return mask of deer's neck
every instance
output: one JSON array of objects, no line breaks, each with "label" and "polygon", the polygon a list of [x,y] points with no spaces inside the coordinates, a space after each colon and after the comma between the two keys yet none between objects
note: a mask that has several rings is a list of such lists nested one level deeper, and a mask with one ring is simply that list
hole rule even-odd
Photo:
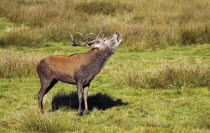
[{"label": "deer's neck", "polygon": [[98,74],[103,67],[105,63],[106,63],[108,59],[113,53],[114,52],[112,52],[108,49],[103,50],[95,49],[91,49],[93,50],[89,51],[90,57],[90,61],[88,65],[87,65],[91,71],[95,74]]},{"label": "deer's neck", "polygon": [[85,54],[87,55],[84,55],[88,61],[81,66],[80,65],[80,69],[77,72],[76,71],[74,76],[75,80],[81,80],[86,84],[90,83],[91,80],[100,72],[104,65],[107,61],[109,57],[113,54],[112,52],[108,50],[104,50],[102,51],[98,49],[93,49],[91,50],[87,53]]}]

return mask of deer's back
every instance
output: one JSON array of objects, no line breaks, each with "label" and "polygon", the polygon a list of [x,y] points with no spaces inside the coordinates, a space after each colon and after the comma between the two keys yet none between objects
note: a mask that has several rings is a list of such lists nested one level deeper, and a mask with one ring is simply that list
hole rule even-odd
[{"label": "deer's back", "polygon": [[40,77],[45,76],[53,78],[60,81],[75,84],[75,82],[76,82],[74,78],[75,73],[80,69],[80,67],[85,65],[89,63],[90,59],[89,59],[88,55],[80,54],[76,54],[71,56],[57,55],[52,55],[45,58],[40,61],[37,67],[37,70]]}]

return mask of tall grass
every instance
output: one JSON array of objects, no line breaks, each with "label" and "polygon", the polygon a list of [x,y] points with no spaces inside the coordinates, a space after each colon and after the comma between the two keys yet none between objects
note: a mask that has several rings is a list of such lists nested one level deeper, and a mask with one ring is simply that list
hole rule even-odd
[{"label": "tall grass", "polygon": [[[15,39],[25,38],[32,39],[27,44],[35,46],[45,41],[64,41],[69,40],[69,33],[81,32],[83,33],[98,32],[101,27],[107,30],[108,34],[118,31],[122,33],[124,41],[124,47],[136,50],[143,48],[150,48],[163,47],[169,45],[178,45],[176,44],[184,45],[210,43],[210,8],[208,8],[210,2],[207,0],[190,0],[186,1],[182,0],[178,1],[170,0],[163,0],[159,1],[153,0],[148,1],[142,0],[138,1],[116,0],[118,1],[105,0],[107,1],[99,0],[78,1],[60,0],[0,0],[0,17],[4,17],[15,23],[17,26],[24,25],[31,29],[24,35],[20,35]],[[4,43],[0,43],[0,46],[15,45],[23,45],[18,40],[17,43],[6,43],[12,37],[0,37],[0,42],[6,42]],[[16,34],[25,34],[19,32]]]},{"label": "tall grass", "polygon": [[43,40],[42,40],[41,36],[34,31],[35,32],[31,32],[30,29],[30,28],[22,26],[22,27],[15,28],[15,27],[7,29],[7,30],[3,32],[0,36],[0,45],[3,47],[12,45],[19,46],[28,46],[32,47],[39,46]]},{"label": "tall grass", "polygon": [[16,78],[27,77],[35,74],[36,72],[36,65],[40,59],[40,57],[35,57],[32,55],[28,56],[24,56],[20,54],[15,53],[17,54],[11,53],[1,52],[0,55],[0,77],[3,78]]},{"label": "tall grass", "polygon": [[7,124],[5,125],[11,128],[25,132],[37,132],[50,133],[54,133],[68,131],[76,131],[77,129],[76,125],[72,125],[71,123],[66,123],[65,119],[59,114],[55,116],[55,114],[42,114],[34,109],[28,109],[23,112],[13,114],[13,118],[8,122],[4,124]]},{"label": "tall grass", "polygon": [[180,63],[175,66],[165,65],[159,68],[154,69],[149,71],[140,70],[136,70],[136,68],[131,68],[129,71],[125,72],[118,72],[114,82],[115,86],[122,86],[126,88],[134,88],[138,89],[143,88],[147,89],[154,88],[159,88],[170,89],[186,87],[206,87],[204,86],[210,87],[210,70],[208,66],[193,65],[188,63]]}]

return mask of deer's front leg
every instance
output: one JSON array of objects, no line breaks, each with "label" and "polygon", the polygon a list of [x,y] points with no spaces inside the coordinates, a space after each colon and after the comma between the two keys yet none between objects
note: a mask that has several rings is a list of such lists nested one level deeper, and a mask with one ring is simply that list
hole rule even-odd
[{"label": "deer's front leg", "polygon": [[81,83],[78,83],[77,86],[78,97],[79,105],[78,112],[78,116],[81,116],[82,114],[82,107],[81,109],[82,99],[83,96],[82,91],[83,87]]},{"label": "deer's front leg", "polygon": [[84,113],[87,114],[89,114],[88,108],[88,104],[87,100],[88,98],[88,93],[89,85],[85,87],[83,92],[84,96],[85,109]]}]

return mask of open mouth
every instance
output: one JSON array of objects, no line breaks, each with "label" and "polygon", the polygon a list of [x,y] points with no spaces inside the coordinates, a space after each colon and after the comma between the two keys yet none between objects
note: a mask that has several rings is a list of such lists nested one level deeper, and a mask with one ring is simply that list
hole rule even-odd
[{"label": "open mouth", "polygon": [[121,39],[120,38],[120,33],[118,32],[116,32],[117,38],[116,37],[117,41],[117,42],[121,42],[123,40]]},{"label": "open mouth", "polygon": [[120,37],[120,33],[118,32],[116,32],[117,36],[117,42],[118,42],[122,39],[118,38]]}]

